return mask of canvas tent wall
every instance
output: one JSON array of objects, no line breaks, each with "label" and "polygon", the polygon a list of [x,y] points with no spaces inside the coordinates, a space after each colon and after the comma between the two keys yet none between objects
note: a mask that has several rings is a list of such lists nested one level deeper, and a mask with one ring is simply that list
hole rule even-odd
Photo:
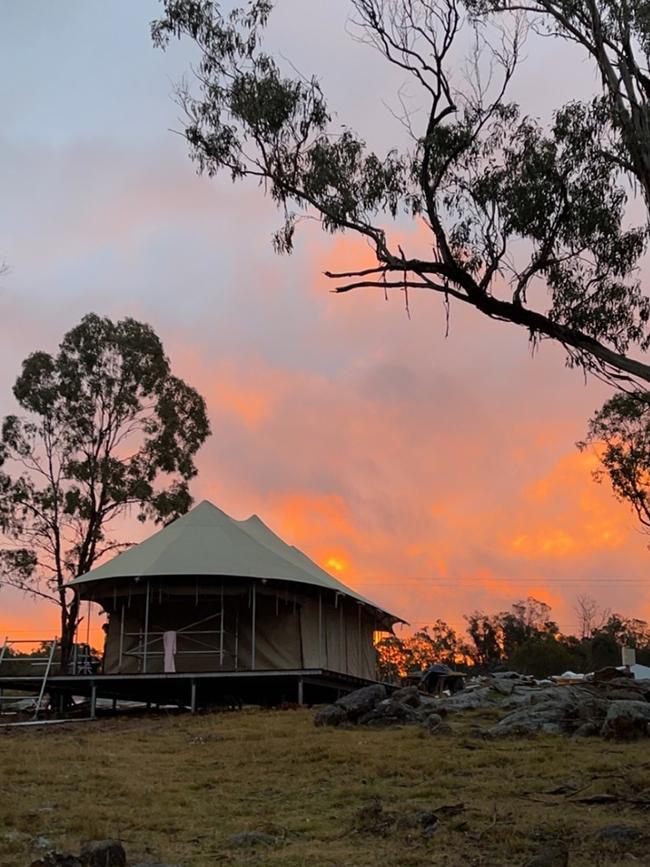
[{"label": "canvas tent wall", "polygon": [[108,613],[104,673],[151,673],[164,671],[164,632],[174,632],[176,671],[230,671],[320,668],[370,679],[375,678],[374,632],[391,630],[398,618],[351,590],[274,534],[255,516],[245,521],[235,521],[207,501],[139,545],[71,583],[82,599],[98,601]]}]

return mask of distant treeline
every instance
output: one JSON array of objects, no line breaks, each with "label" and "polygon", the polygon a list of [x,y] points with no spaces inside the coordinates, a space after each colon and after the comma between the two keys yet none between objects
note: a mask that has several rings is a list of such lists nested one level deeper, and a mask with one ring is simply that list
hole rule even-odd
[{"label": "distant treeline", "polygon": [[458,670],[477,673],[506,668],[538,677],[560,674],[568,670],[587,673],[603,667],[621,664],[621,646],[635,647],[637,663],[650,665],[650,628],[645,621],[599,610],[595,602],[587,597],[579,598],[575,609],[579,622],[578,635],[563,634],[550,616],[551,607],[531,597],[512,605],[510,610],[490,615],[477,611],[465,617],[467,627],[464,634],[460,634],[445,622],[438,620],[407,638],[387,637],[378,643],[379,671],[382,678],[390,679],[409,672],[423,670],[433,663],[443,663]]}]

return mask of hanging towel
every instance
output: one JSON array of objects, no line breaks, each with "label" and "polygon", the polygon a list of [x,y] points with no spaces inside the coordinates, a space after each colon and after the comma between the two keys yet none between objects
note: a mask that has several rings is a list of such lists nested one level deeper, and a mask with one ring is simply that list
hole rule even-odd
[{"label": "hanging towel", "polygon": [[175,664],[176,642],[176,631],[165,631],[163,634],[164,658],[164,672],[175,672],[176,670]]}]

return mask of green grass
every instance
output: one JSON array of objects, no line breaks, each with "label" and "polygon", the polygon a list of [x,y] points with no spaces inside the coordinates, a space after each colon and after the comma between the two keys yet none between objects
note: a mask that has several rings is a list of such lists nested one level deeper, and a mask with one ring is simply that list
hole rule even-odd
[{"label": "green grass", "polygon": [[[621,745],[595,740],[572,741],[557,737],[487,741],[475,735],[476,726],[490,723],[490,713],[450,717],[453,733],[430,737],[417,728],[388,729],[314,729],[311,711],[295,710],[126,718],[31,729],[0,729],[0,865],[23,867],[36,857],[30,841],[42,834],[63,850],[77,851],[84,839],[121,838],[131,862],[160,860],[191,867],[219,864],[304,865],[443,865],[447,867],[519,865],[545,841],[561,838],[570,845],[572,867],[648,863],[645,843],[623,852],[596,840],[595,831],[607,824],[626,824],[645,830],[648,808],[635,803],[650,795],[650,757],[646,742]],[[462,803],[463,811],[440,819],[436,832],[427,840],[419,830],[395,824],[361,827],[358,811],[378,797],[386,811],[400,814]],[[279,838],[274,847],[238,848],[228,844],[231,834],[248,830],[264,831]],[[578,796],[550,792],[561,786],[584,787],[583,794],[605,793],[620,798],[614,803],[579,802]]]}]

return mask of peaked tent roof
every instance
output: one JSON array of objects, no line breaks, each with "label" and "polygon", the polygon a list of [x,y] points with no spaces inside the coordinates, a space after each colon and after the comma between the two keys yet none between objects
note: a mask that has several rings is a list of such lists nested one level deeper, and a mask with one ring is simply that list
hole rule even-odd
[{"label": "peaked tent roof", "polygon": [[287,544],[267,527],[256,514],[243,521],[236,521],[205,499],[187,513],[145,540],[71,582],[68,586],[75,588],[89,583],[118,578],[209,576],[269,579],[308,584],[336,591],[371,606],[384,614],[394,623],[402,620],[341,583],[295,547]]}]

